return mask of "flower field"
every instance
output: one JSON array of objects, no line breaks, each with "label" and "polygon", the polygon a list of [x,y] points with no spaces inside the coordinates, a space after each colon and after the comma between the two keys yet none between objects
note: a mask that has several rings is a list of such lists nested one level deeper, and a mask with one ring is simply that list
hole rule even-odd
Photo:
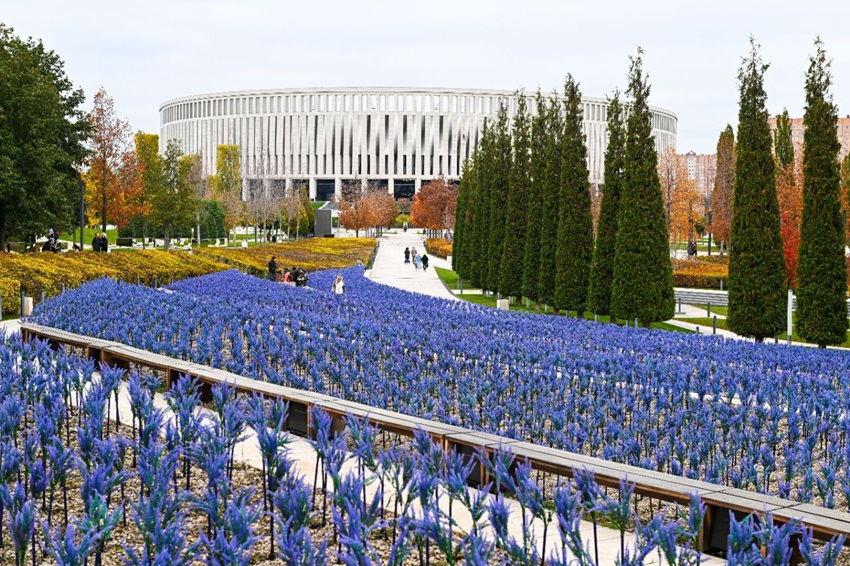
[{"label": "flower field", "polygon": [[[585,512],[608,517],[624,532],[627,524],[635,524],[636,542],[626,546],[621,533],[621,563],[641,564],[648,555],[664,556],[668,564],[699,563],[698,531],[707,511],[696,495],[685,510],[667,509],[643,524],[633,511],[634,486],[624,481],[612,495],[600,488],[589,473],[580,473],[546,493],[534,479],[529,467],[500,452],[480,460],[496,482],[495,496],[466,489],[466,479],[477,460],[467,461],[418,433],[410,445],[384,447],[377,430],[368,421],[349,418],[340,434],[333,433],[330,416],[318,409],[311,416],[317,433],[313,445],[323,473],[312,486],[296,471],[287,449],[286,404],[237,395],[227,386],[214,386],[209,410],[202,409],[199,391],[189,378],[181,378],[164,397],[170,414],[155,405],[156,377],[104,368],[96,375],[92,363],[74,355],[49,350],[44,343],[22,344],[17,337],[0,339],[0,513],[9,520],[0,523],[0,559],[5,564],[49,563],[78,566],[90,563],[141,565],[264,564],[273,557],[285,564],[316,565],[335,564],[425,564],[539,564],[544,556],[548,565],[597,565],[595,539],[583,540],[580,524]],[[728,559],[740,564],[788,564],[790,539],[798,537],[806,564],[831,565],[843,541],[837,538],[824,548],[813,544],[812,534],[796,524],[774,526],[769,516],[761,520],[732,521]],[[264,462],[262,471],[246,472],[234,463],[235,446],[253,430]],[[515,538],[506,529],[511,512],[505,496],[520,502],[524,535]],[[121,388],[129,398],[132,416],[130,423],[111,420]],[[535,546],[535,534],[557,533],[557,548]],[[472,519],[468,529],[460,530],[453,515],[463,508]]]},{"label": "flower field", "polygon": [[246,248],[202,248],[198,253],[236,268],[243,272],[262,277],[267,273],[267,264],[272,256],[276,257],[277,263],[281,268],[295,266],[308,271],[349,267],[360,261],[365,265],[369,263],[375,250],[376,240],[367,238],[311,238],[297,241],[277,244],[268,244]]},{"label": "flower field", "polygon": [[310,289],[299,289],[249,277],[234,271],[176,282],[171,294],[103,279],[51,300],[35,310],[34,322],[116,341],[213,366],[261,380],[325,393],[368,404],[641,467],[846,510],[850,499],[850,413],[849,353],[765,345],[594,323],[584,320],[510,313],[415,295],[373,283],[354,268],[344,271],[347,293],[343,298],[328,293],[336,271],[313,273]]}]

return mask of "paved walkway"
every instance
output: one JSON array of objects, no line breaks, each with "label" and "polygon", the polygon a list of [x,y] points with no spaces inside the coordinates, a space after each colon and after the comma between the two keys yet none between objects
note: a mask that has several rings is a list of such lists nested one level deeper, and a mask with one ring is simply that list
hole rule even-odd
[{"label": "paved walkway", "polygon": [[369,278],[376,282],[409,291],[452,300],[459,300],[445,286],[436,273],[433,267],[450,268],[446,260],[428,254],[429,266],[427,270],[416,269],[411,261],[410,265],[404,263],[404,248],[416,248],[417,252],[421,254],[425,251],[425,236],[412,230],[405,232],[400,232],[393,234],[387,234],[379,239],[379,247],[371,270],[366,274]]}]

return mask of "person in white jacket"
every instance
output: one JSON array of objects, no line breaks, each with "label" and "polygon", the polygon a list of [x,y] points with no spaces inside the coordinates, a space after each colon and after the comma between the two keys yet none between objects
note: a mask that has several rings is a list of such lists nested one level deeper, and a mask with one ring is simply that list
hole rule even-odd
[{"label": "person in white jacket", "polygon": [[345,295],[345,286],[343,278],[341,274],[338,275],[332,286],[332,291],[334,294],[341,295]]}]

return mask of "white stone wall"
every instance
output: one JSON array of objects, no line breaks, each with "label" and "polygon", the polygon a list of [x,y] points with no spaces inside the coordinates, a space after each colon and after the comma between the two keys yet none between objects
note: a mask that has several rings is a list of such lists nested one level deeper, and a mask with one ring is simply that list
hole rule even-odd
[{"label": "white stone wall", "polygon": [[[201,153],[206,173],[215,172],[217,145],[231,144],[240,145],[244,178],[280,179],[288,184],[292,179],[309,180],[311,196],[316,197],[316,180],[334,181],[338,192],[342,179],[386,180],[391,191],[395,180],[414,180],[416,189],[436,176],[458,179],[464,162],[476,146],[486,121],[494,118],[501,96],[507,99],[511,115],[516,111],[517,94],[513,92],[465,89],[364,88],[335,89],[284,89],[205,94],[180,98],[166,102],[160,108],[160,142],[162,149],[170,139],[180,139],[184,153]],[[584,98],[584,119],[591,182],[602,183],[607,129],[605,99]],[[659,152],[669,145],[676,145],[677,116],[669,111],[652,107],[653,130]],[[530,111],[534,111],[534,93],[525,93]]]}]

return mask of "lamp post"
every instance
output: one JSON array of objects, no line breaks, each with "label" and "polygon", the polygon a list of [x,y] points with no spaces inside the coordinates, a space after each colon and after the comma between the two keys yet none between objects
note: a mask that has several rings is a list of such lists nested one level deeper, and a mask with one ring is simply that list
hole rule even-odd
[{"label": "lamp post", "polygon": [[80,250],[82,251],[84,248],[84,199],[85,183],[80,175],[78,178],[78,182],[80,190]]}]

